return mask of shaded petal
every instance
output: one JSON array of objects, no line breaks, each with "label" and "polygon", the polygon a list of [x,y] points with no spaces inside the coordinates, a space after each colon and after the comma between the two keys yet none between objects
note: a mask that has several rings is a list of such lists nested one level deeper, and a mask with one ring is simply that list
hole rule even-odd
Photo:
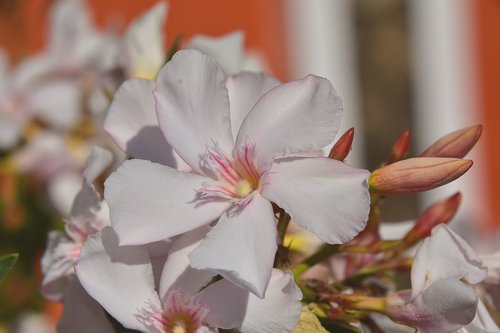
[{"label": "shaded petal", "polygon": [[35,115],[45,122],[54,127],[64,129],[69,129],[76,125],[80,118],[81,108],[81,96],[79,83],[73,80],[58,79],[51,81],[39,86],[36,90],[32,91],[30,97],[30,107]]},{"label": "shaded petal", "polygon": [[100,198],[99,193],[95,190],[94,186],[90,184],[84,180],[80,191],[77,195],[74,201],[71,211],[70,218],[72,219],[85,221],[95,220],[96,213],[100,208]]},{"label": "shaded petal", "polygon": [[162,165],[142,160],[130,160],[126,162],[105,181],[105,197],[110,208],[111,224],[119,236],[121,245],[144,244],[175,236],[212,222],[219,217],[228,204],[224,201],[213,201],[205,203],[201,203],[196,200],[197,192],[201,187],[206,178],[197,174],[185,172],[180,172]]},{"label": "shaded petal", "polygon": [[57,326],[57,333],[86,333],[90,332],[109,333],[114,333],[115,331],[107,318],[105,313],[100,305],[92,298],[86,292],[76,278],[73,278],[65,294],[64,301],[64,306],[61,318]]},{"label": "shaded petal", "polygon": [[203,172],[200,163],[200,155],[206,154],[207,146],[215,143],[226,153],[232,152],[233,144],[229,108],[229,100],[227,90],[225,86],[225,75],[222,69],[213,58],[206,56],[195,50],[184,50],[176,53],[170,62],[165,65],[158,75],[154,93],[159,124],[167,140],[186,163],[199,173]]},{"label": "shaded petal", "polygon": [[317,158],[293,158],[281,159],[273,163],[269,172],[261,182],[263,183],[261,192],[264,197],[277,204],[290,214],[294,222],[313,233],[326,243],[339,244],[347,242],[357,235],[366,225],[368,217],[370,201],[366,179],[369,175],[368,171],[351,167],[344,163],[326,158],[319,157]]},{"label": "shaded petal", "polygon": [[453,278],[449,278],[432,284],[411,300],[409,291],[399,292],[389,296],[387,309],[389,317],[395,321],[409,325],[416,328],[422,333],[451,332],[469,324],[474,318],[478,301],[474,288],[464,283]]},{"label": "shaded petal", "polygon": [[246,289],[263,298],[270,278],[277,246],[277,234],[273,210],[270,202],[257,194],[251,201],[244,206],[229,210],[221,216],[218,222],[207,235],[203,243],[189,255],[193,268],[211,270],[221,275],[236,285]]},{"label": "shaded petal", "polygon": [[244,119],[255,104],[262,96],[271,89],[279,85],[280,81],[273,77],[265,73],[240,72],[239,74],[228,76],[226,80],[226,85],[229,97],[232,131],[234,140]]},{"label": "shaded petal", "polygon": [[424,240],[418,249],[413,262],[411,274],[412,294],[412,298],[429,284],[446,278],[464,279],[467,283],[476,284],[485,279],[487,274],[487,269],[469,245],[446,225],[442,224],[434,228],[430,237]]},{"label": "shaded petal", "polygon": [[92,183],[110,166],[113,160],[113,154],[108,150],[98,146],[93,146],[90,154],[88,158],[86,167],[83,174],[88,183]]},{"label": "shaded petal", "polygon": [[473,321],[468,325],[457,332],[470,333],[496,333],[500,332],[500,328],[497,325],[494,320],[491,316],[483,302],[479,298],[475,317]]},{"label": "shaded petal", "polygon": [[255,145],[256,154],[255,161],[260,170],[264,170],[274,158],[288,156],[303,151],[321,148],[332,142],[339,128],[342,110],[340,100],[330,82],[326,79],[310,75],[303,79],[282,84],[268,91],[254,106],[243,122],[237,136],[235,150],[239,150],[246,145]]},{"label": "shaded petal", "polygon": [[244,57],[244,34],[240,31],[235,31],[219,37],[211,37],[203,35],[194,35],[186,47],[186,48],[199,50],[201,52],[214,58],[227,74],[231,74],[239,72],[242,68]]},{"label": "shaded petal", "polygon": [[146,248],[137,246],[119,246],[117,237],[111,228],[106,227],[101,232],[89,237],[82,248],[80,257],[76,266],[76,273],[82,285],[88,293],[98,302],[116,319],[123,325],[128,328],[145,331],[145,327],[138,320],[139,311],[149,304],[160,307],[160,301],[155,290],[152,267]]},{"label": "shaded petal", "polygon": [[199,299],[202,304],[209,307],[210,311],[205,319],[206,323],[214,327],[239,329],[242,333],[270,333],[291,332],[295,327],[300,317],[302,292],[295,284],[291,275],[274,268],[265,299],[261,299],[236,286],[225,280],[221,280],[209,286],[200,293]]},{"label": "shaded petal", "polygon": [[195,269],[190,266],[188,255],[191,251],[198,247],[208,231],[208,226],[204,226],[179,236],[174,242],[169,252],[163,269],[160,282],[159,293],[162,300],[166,301],[169,291],[174,290],[178,290],[181,295],[186,299],[190,298],[202,289],[201,288],[207,285],[216,274],[212,272],[199,270]]},{"label": "shaded petal", "polygon": [[129,26],[125,34],[123,41],[124,54],[122,62],[128,77],[137,77],[154,80],[158,72],[165,61],[166,55],[164,44],[165,35],[164,35],[168,4],[166,1],[160,1],[146,12],[134,20]]},{"label": "shaded petal", "polygon": [[166,165],[175,168],[176,162],[172,148],[166,141],[159,127],[155,107],[155,103],[153,95],[154,81],[142,79],[129,79],[123,83],[115,94],[104,125],[105,130],[111,135],[119,147],[131,156],[135,158],[148,160]]}]

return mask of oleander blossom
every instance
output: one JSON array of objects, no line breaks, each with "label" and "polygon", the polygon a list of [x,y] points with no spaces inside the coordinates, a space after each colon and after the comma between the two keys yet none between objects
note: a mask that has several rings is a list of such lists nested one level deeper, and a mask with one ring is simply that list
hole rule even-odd
[{"label": "oleander blossom", "polygon": [[71,211],[70,216],[65,219],[65,233],[57,231],[53,231],[48,234],[48,242],[46,251],[43,256],[41,261],[44,278],[42,282],[42,292],[45,297],[49,299],[58,301],[62,300],[67,287],[74,274],[74,266],[79,257],[81,248],[87,237],[101,230],[104,226],[109,225],[109,213],[106,203],[102,201],[99,194],[95,189],[92,183],[106,167],[110,164],[112,157],[111,152],[99,147],[94,148],[89,158],[81,188],[74,200]]},{"label": "oleander blossom", "polygon": [[88,293],[125,327],[143,332],[162,333],[200,333],[217,332],[217,328],[236,329],[244,333],[281,332],[291,332],[297,324],[301,310],[301,292],[294,283],[291,274],[277,270],[273,270],[268,292],[265,299],[261,299],[223,279],[213,282],[214,274],[210,272],[197,270],[190,267],[187,255],[201,240],[208,228],[201,228],[185,234],[175,240],[167,256],[158,285],[155,285],[151,260],[145,246],[119,246],[117,237],[113,230],[108,227],[87,240],[82,249],[82,254],[76,267],[77,276]]},{"label": "oleander blossom", "polygon": [[341,115],[341,103],[330,82],[326,79],[311,75],[303,79],[282,84],[268,75],[245,72],[228,77],[214,59],[194,50],[184,50],[177,53],[158,75],[153,92],[159,125],[166,140],[192,171],[182,172],[150,161],[134,160],[126,161],[106,182],[105,196],[111,211],[111,224],[118,234],[121,245],[145,244],[177,235],[218,220],[199,247],[190,254],[191,265],[198,269],[206,269],[218,273],[230,281],[263,298],[270,278],[277,246],[277,233],[271,201],[286,210],[298,225],[311,231],[325,242],[334,244],[348,242],[365,227],[369,209],[369,194],[366,180],[369,171],[352,168],[344,163],[319,156],[312,152],[332,142],[339,128]]},{"label": "oleander blossom", "polygon": [[445,332],[452,332],[463,328],[471,323],[476,316],[484,317],[484,311],[477,312],[484,309],[478,307],[478,298],[473,285],[478,284],[486,278],[487,271],[486,267],[468,244],[445,224],[441,224],[433,228],[431,236],[423,241],[416,253],[412,267],[411,276],[412,289],[400,291],[388,296],[388,314],[390,318],[398,322],[417,328],[420,333]]}]

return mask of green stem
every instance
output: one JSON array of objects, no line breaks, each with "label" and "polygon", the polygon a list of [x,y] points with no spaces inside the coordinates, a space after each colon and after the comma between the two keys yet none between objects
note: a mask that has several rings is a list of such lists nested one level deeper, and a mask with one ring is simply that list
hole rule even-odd
[{"label": "green stem", "polygon": [[322,247],[314,254],[300,263],[296,265],[292,268],[292,272],[297,280],[304,272],[306,272],[310,268],[318,263],[323,261],[333,255],[339,252],[341,246],[337,245],[326,244]]}]

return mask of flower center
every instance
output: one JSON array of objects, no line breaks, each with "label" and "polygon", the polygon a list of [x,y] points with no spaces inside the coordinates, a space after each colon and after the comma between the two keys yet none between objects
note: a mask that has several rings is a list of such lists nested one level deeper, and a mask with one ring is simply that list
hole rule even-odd
[{"label": "flower center", "polygon": [[254,154],[254,150],[250,145],[246,145],[239,151],[234,153],[234,157],[230,158],[218,147],[208,148],[206,154],[203,159],[206,164],[206,168],[214,174],[217,179],[216,181],[206,182],[200,192],[203,198],[219,197],[239,202],[248,197],[256,190],[258,189],[261,175],[256,168],[252,161]]},{"label": "flower center", "polygon": [[202,322],[208,313],[209,309],[205,306],[191,300],[185,300],[179,292],[173,292],[168,295],[162,310],[153,310],[150,315],[150,317],[153,321],[155,326],[166,333],[194,333],[202,326]]}]

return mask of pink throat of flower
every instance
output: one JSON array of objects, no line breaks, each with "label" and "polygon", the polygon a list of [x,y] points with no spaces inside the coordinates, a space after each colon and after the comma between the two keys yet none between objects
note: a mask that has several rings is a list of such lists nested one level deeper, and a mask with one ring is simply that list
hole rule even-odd
[{"label": "pink throat of flower", "polygon": [[246,145],[235,154],[234,158],[230,158],[217,146],[207,149],[207,153],[204,158],[207,168],[216,176],[217,181],[206,182],[201,191],[202,197],[217,197],[239,201],[248,197],[256,190],[258,189],[261,175],[252,162],[255,154],[255,150],[252,146]]},{"label": "pink throat of flower", "polygon": [[186,301],[179,292],[175,292],[169,294],[161,312],[157,313],[151,314],[151,318],[156,325],[166,333],[195,333],[202,325],[202,323],[209,311],[208,307],[202,305],[192,300]]}]

